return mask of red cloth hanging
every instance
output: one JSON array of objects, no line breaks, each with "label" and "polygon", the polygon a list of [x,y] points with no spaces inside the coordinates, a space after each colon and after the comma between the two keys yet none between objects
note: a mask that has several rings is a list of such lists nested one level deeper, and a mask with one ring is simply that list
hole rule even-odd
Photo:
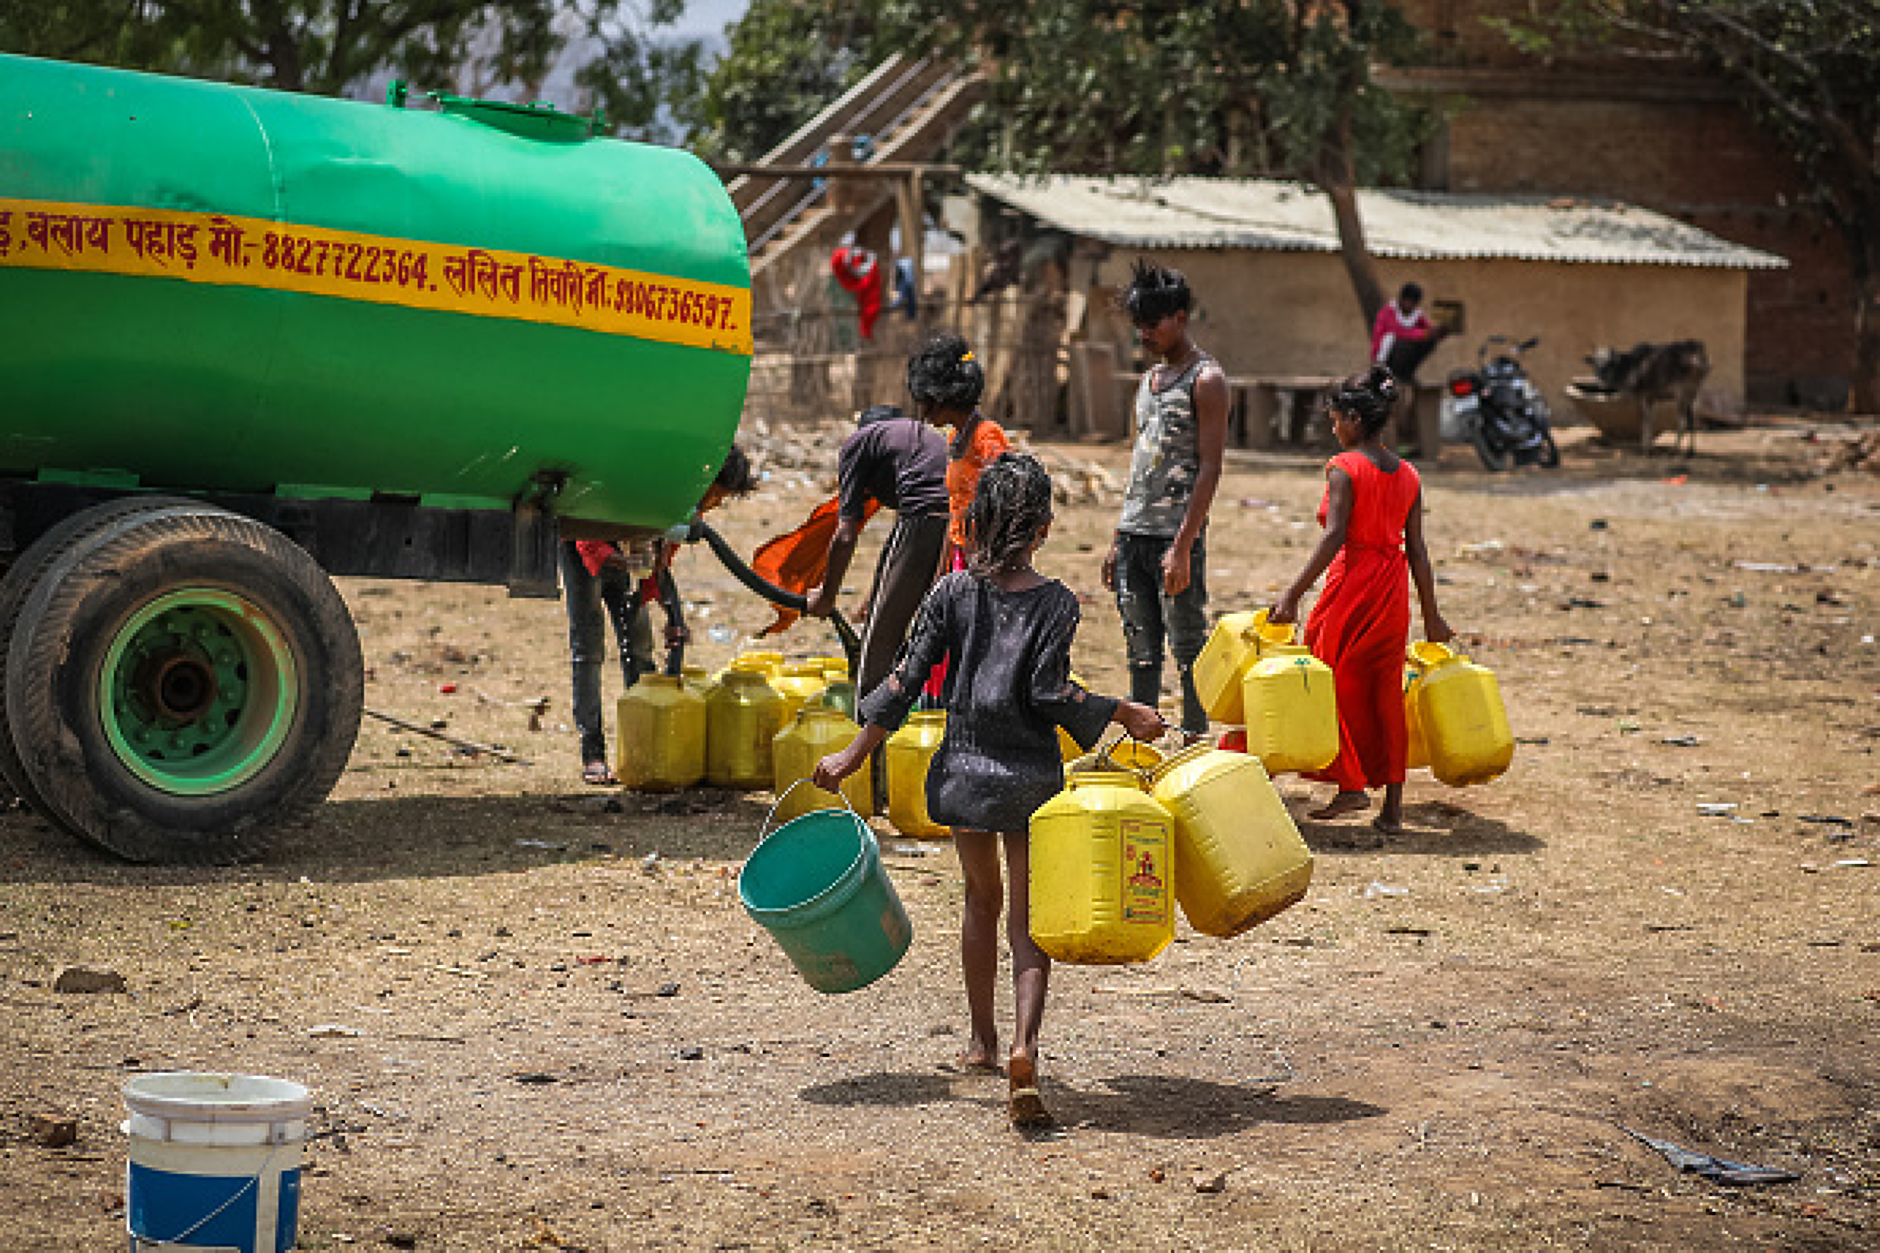
[{"label": "red cloth hanging", "polygon": [[[806,522],[793,531],[769,540],[758,549],[751,562],[752,571],[787,591],[802,595],[822,582],[826,569],[828,547],[839,522],[839,498],[830,498],[816,507]],[[800,616],[798,611],[775,605],[776,620],[757,634],[762,635],[779,633],[789,628]],[[863,526],[879,507],[879,502],[871,498],[864,503]]]}]

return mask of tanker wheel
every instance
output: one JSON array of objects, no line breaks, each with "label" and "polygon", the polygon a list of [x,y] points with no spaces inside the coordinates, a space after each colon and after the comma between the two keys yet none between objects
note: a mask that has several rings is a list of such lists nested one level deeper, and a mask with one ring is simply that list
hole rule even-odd
[{"label": "tanker wheel", "polygon": [[0,581],[0,775],[22,801],[44,817],[53,818],[27,774],[5,717],[5,680],[8,648],[26,600],[59,558],[125,519],[159,512],[196,511],[211,508],[197,501],[175,497],[133,497],[113,501],[68,516],[35,540],[7,569]]},{"label": "tanker wheel", "polygon": [[222,510],[131,517],[92,536],[45,572],[22,608],[9,651],[5,692],[8,719],[25,774],[49,813],[70,831],[132,861],[215,863],[250,859],[266,852],[291,818],[326,797],[345,765],[358,729],[363,697],[363,669],[357,635],[344,603],[324,573],[305,552],[270,527]]}]

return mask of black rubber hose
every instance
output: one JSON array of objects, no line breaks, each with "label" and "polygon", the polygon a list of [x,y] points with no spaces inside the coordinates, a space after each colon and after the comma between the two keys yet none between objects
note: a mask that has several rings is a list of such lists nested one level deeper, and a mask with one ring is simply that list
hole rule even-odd
[{"label": "black rubber hose", "polygon": [[[704,540],[728,571],[750,590],[764,599],[784,608],[802,612],[806,606],[806,598],[775,585],[753,571],[740,556],[707,522],[699,521],[694,524],[698,537]],[[830,619],[845,650],[852,674],[858,672],[860,656],[860,638],[839,611],[831,612]]]}]

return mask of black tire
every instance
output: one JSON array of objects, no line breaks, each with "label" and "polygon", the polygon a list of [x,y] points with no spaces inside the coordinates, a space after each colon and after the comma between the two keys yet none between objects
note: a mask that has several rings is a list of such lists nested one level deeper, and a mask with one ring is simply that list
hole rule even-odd
[{"label": "black tire", "polygon": [[266,853],[291,818],[325,798],[343,770],[357,734],[363,701],[363,665],[356,631],[337,589],[304,550],[262,523],[207,506],[132,516],[87,536],[45,570],[22,606],[8,651],[4,697],[7,716],[24,773],[48,813],[66,829],[131,861],[203,864],[248,860]]},{"label": "black tire", "polygon": [[46,572],[73,548],[127,518],[167,511],[199,511],[210,507],[196,501],[175,497],[131,497],[108,502],[66,517],[35,540],[8,568],[0,582],[0,776],[27,806],[44,817],[52,818],[26,771],[6,720],[4,699],[7,652],[23,606]]},{"label": "black tire", "polygon": [[1541,439],[1541,444],[1537,457],[1537,464],[1543,468],[1557,468],[1560,463],[1560,454],[1556,443],[1550,431],[1543,431]]},{"label": "black tire", "polygon": [[1488,433],[1484,422],[1478,421],[1471,430],[1471,441],[1483,465],[1491,472],[1502,472],[1508,470],[1513,462],[1512,451],[1497,445]]}]

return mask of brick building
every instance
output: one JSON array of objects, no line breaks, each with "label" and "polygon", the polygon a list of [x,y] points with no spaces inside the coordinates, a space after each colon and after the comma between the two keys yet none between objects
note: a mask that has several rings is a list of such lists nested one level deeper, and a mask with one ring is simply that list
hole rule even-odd
[{"label": "brick building", "polygon": [[1610,56],[1544,61],[1519,53],[1482,18],[1529,18],[1535,7],[1526,0],[1400,0],[1402,10],[1427,34],[1436,51],[1433,64],[1381,72],[1378,79],[1392,90],[1452,103],[1448,124],[1424,152],[1420,182],[1423,189],[1464,193],[1573,195],[1614,198],[1654,209],[1732,241],[1784,257],[1791,267],[1750,274],[1743,384],[1753,400],[1841,408],[1846,402],[1855,356],[1854,315],[1856,295],[1842,238],[1820,213],[1802,204],[1801,174],[1792,160],[1756,127],[1727,90],[1694,68]]}]

